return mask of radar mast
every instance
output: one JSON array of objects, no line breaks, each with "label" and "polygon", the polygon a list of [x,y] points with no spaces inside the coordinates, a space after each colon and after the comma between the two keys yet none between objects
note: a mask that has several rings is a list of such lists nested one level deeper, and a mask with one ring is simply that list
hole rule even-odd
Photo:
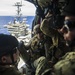
[{"label": "radar mast", "polygon": [[17,16],[16,16],[18,21],[20,21],[20,19],[22,15],[21,10],[22,5],[23,7],[22,2],[23,1],[19,2],[16,2],[14,6],[18,7],[17,8]]}]

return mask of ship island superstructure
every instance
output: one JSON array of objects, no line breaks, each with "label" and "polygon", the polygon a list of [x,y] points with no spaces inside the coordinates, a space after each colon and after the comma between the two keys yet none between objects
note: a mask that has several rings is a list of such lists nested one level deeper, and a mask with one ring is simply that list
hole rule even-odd
[{"label": "ship island superstructure", "polygon": [[25,42],[27,41],[28,43],[28,41],[31,37],[31,29],[28,27],[31,25],[27,24],[26,25],[27,19],[25,18],[24,17],[22,21],[20,21],[21,15],[22,17],[21,10],[22,5],[23,7],[22,2],[16,2],[14,6],[18,7],[17,8],[17,12],[16,19],[15,17],[13,23],[11,22],[8,23],[8,25],[5,25],[4,28],[7,28],[9,33],[12,35],[13,35],[18,38],[19,42],[21,40]]}]

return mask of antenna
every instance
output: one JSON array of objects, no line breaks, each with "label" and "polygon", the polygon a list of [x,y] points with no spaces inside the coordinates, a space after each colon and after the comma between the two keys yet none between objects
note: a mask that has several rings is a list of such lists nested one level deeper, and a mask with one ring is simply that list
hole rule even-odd
[{"label": "antenna", "polygon": [[21,1],[21,2],[16,2],[14,6],[18,7],[17,8],[17,19],[19,22],[22,15],[21,10],[22,5],[23,7],[22,3],[22,0]]}]

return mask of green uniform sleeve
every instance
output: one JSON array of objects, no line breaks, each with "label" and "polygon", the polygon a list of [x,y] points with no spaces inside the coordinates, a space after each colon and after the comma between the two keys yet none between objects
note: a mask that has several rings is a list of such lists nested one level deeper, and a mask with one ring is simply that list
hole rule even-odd
[{"label": "green uniform sleeve", "polygon": [[60,38],[64,38],[62,36],[56,29],[52,28],[52,23],[53,25],[52,21],[53,23],[52,19],[44,19],[41,24],[40,27],[41,31],[46,35],[52,38],[53,44],[54,45],[58,45],[58,42]]},{"label": "green uniform sleeve", "polygon": [[30,56],[27,51],[23,42],[21,41],[19,45],[19,49],[21,56],[21,57],[25,62],[26,63],[30,60]]},{"label": "green uniform sleeve", "polygon": [[59,35],[58,31],[55,29],[54,30],[51,26],[52,22],[51,18],[50,20],[46,19],[44,19],[41,24],[40,28],[42,32],[46,35],[50,37],[54,37],[55,35]]},{"label": "green uniform sleeve", "polygon": [[0,75],[26,75],[21,73],[20,74],[19,69],[18,71],[15,67],[11,67],[7,68],[3,67],[0,66],[1,72],[0,70]]},{"label": "green uniform sleeve", "polygon": [[63,59],[61,60],[57,63],[54,65],[54,71],[55,75],[75,75],[75,70],[74,72],[75,68],[75,52],[69,52],[61,58]]}]

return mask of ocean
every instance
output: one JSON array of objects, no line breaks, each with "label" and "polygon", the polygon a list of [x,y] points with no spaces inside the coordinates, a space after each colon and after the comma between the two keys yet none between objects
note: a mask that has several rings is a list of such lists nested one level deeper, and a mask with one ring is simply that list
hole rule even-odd
[{"label": "ocean", "polygon": [[[0,16],[0,33],[9,34],[10,34],[7,29],[2,26],[9,24],[7,23],[12,22],[13,22],[15,17],[13,16]],[[22,22],[23,18],[26,18],[27,21],[25,22],[30,25],[30,30],[32,27],[32,22],[34,18],[34,16],[24,16],[20,18],[20,22],[21,20]]]}]

